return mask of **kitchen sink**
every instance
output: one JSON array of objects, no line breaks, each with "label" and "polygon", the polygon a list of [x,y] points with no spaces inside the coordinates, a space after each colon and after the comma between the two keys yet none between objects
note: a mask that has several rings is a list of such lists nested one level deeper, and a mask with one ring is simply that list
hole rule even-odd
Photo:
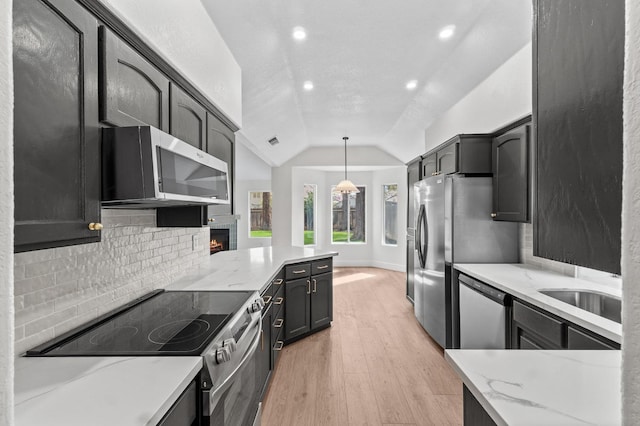
[{"label": "kitchen sink", "polygon": [[608,319],[621,324],[621,299],[615,296],[595,291],[587,290],[539,290],[539,292],[546,295],[566,303]]}]

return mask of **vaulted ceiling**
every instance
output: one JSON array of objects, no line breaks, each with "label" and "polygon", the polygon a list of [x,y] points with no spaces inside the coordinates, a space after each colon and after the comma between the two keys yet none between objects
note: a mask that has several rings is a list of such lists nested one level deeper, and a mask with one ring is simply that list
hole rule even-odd
[{"label": "vaulted ceiling", "polygon": [[[204,6],[242,69],[243,99],[243,127],[239,133],[253,151],[273,166],[278,166],[309,147],[343,145],[342,136],[349,136],[349,145],[377,146],[402,161],[408,161],[424,151],[424,129],[531,40],[531,22],[532,8],[530,0],[254,0],[230,1],[202,0]],[[441,29],[455,25],[454,34],[446,40],[439,37]],[[293,34],[295,27],[303,27],[307,36],[302,40],[294,39]],[[275,136],[280,143],[272,147],[267,141]],[[415,88],[410,90],[405,86],[415,79]],[[305,82],[312,82],[313,90],[304,89]]]}]

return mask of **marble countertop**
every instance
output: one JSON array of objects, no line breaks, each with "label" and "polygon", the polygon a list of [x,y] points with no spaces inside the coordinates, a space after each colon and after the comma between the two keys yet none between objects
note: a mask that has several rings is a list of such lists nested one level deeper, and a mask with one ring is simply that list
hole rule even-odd
[{"label": "marble countertop", "polygon": [[270,282],[284,265],[336,256],[338,252],[310,248],[287,246],[274,246],[221,252],[215,254],[198,266],[191,272],[166,288],[168,290],[184,290],[203,291],[216,290],[261,291],[267,287]]},{"label": "marble countertop", "polygon": [[621,425],[621,352],[612,350],[596,351],[575,351],[481,350],[446,350],[445,358],[462,379],[466,386],[498,425]]},{"label": "marble countertop", "polygon": [[517,298],[536,306],[618,343],[621,343],[621,324],[612,321],[555,299],[538,291],[542,289],[585,289],[592,290],[621,297],[622,291],[611,286],[596,283],[563,275],[550,271],[523,264],[455,264],[454,268],[479,280],[506,292]]},{"label": "marble countertop", "polygon": [[77,425],[111,426],[116,425],[125,426],[156,425],[201,369],[202,357],[40,357],[26,358],[16,358],[15,369],[15,422],[16,426],[41,424],[70,426]]}]

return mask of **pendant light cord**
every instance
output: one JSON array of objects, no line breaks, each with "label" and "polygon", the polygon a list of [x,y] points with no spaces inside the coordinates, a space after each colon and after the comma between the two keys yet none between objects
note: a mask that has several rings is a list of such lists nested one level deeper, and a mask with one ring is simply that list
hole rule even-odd
[{"label": "pendant light cord", "polygon": [[347,143],[348,137],[343,137],[344,143],[345,161],[345,178],[343,179],[347,180]]}]

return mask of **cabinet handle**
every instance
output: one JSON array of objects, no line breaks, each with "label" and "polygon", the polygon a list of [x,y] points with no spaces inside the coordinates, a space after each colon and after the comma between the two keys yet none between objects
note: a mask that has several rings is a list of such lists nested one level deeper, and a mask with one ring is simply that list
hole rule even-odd
[{"label": "cabinet handle", "polygon": [[304,269],[302,270],[297,270],[293,271],[293,274],[302,274],[308,272]]},{"label": "cabinet handle", "polygon": [[263,296],[263,298],[265,305],[267,305],[271,302],[272,298],[272,296]]},{"label": "cabinet handle", "polygon": [[493,218],[496,218],[497,217],[497,213],[491,213],[491,215],[489,215]]},{"label": "cabinet handle", "polygon": [[283,297],[279,297],[275,299],[274,302],[275,305],[281,305],[283,303],[284,299]]},{"label": "cabinet handle", "polygon": [[308,287],[307,290],[307,294],[311,294],[311,281],[309,280],[307,280]]},{"label": "cabinet handle", "polygon": [[321,265],[323,266],[318,266],[317,269],[320,270],[326,269],[330,266],[328,265]]},{"label": "cabinet handle", "polygon": [[274,281],[274,284],[277,285],[281,285],[283,283],[283,279],[278,279]]},{"label": "cabinet handle", "polygon": [[265,350],[264,349],[264,330],[261,330],[261,351]]},{"label": "cabinet handle", "polygon": [[90,230],[95,231],[99,231],[103,229],[103,225],[100,223],[95,223],[91,222],[93,223],[89,223],[88,228]]},{"label": "cabinet handle", "polygon": [[431,176],[434,176],[438,174],[436,172],[432,172]]},{"label": "cabinet handle", "polygon": [[277,351],[281,351],[283,347],[283,341],[277,341],[274,346],[273,349],[273,350]]},{"label": "cabinet handle", "polygon": [[315,279],[313,279],[313,293],[316,293],[317,291],[317,280]]},{"label": "cabinet handle", "polygon": [[281,328],[284,322],[285,321],[281,318],[280,318],[276,320],[273,325],[276,328]]},{"label": "cabinet handle", "polygon": [[208,222],[210,223],[215,222],[215,218],[208,218]]}]

